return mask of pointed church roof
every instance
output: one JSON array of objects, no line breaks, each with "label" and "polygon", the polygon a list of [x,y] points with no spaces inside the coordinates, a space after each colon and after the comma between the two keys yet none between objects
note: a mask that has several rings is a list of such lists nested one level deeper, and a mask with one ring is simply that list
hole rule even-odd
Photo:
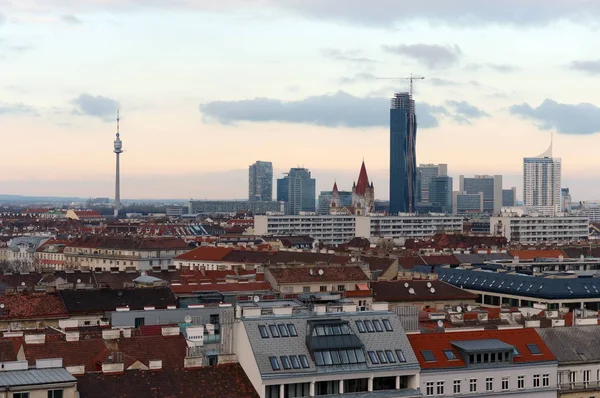
[{"label": "pointed church roof", "polygon": [[366,190],[369,186],[369,182],[365,164],[363,160],[358,180],[356,184],[356,194],[360,195],[364,195],[366,192]]},{"label": "pointed church roof", "polygon": [[338,192],[337,182],[334,182],[334,186],[333,187],[332,192]]}]

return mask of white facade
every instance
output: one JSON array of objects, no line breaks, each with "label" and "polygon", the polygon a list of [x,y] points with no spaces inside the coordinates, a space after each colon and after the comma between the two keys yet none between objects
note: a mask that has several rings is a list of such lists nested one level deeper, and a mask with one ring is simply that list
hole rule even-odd
[{"label": "white facade", "polygon": [[549,149],[538,157],[524,158],[523,178],[524,184],[524,206],[531,212],[537,212],[543,215],[553,216],[562,211],[561,192],[561,159],[557,158],[552,158],[552,143]]},{"label": "white facade", "polygon": [[388,216],[368,216],[326,215],[321,216],[309,215],[305,216],[255,216],[255,234],[260,235],[272,234],[279,235],[308,235],[324,243],[337,244],[348,242],[355,237],[370,238],[380,237],[393,239],[422,238],[433,236],[436,232],[462,232],[463,224],[463,218],[443,215],[418,216],[414,215]]},{"label": "white facade", "polygon": [[590,222],[600,222],[600,205],[597,203],[583,203],[582,206],[581,211],[581,215],[584,216],[588,217]]},{"label": "white facade", "polygon": [[587,217],[569,217],[565,216],[553,217],[527,217],[501,216],[501,217],[490,217],[490,233],[504,236],[509,242],[518,242],[528,244],[544,242],[569,242],[584,241],[588,239],[589,233],[589,221]]}]

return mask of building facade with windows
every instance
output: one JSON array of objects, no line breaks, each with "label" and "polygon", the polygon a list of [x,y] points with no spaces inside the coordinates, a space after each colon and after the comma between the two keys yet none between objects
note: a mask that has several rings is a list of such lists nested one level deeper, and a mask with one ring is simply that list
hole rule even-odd
[{"label": "building facade with windows", "polygon": [[542,217],[509,215],[494,217],[490,217],[490,233],[494,235],[499,235],[503,236],[510,242],[517,242],[525,244],[546,243],[562,243],[583,241],[587,241],[589,236],[589,219],[585,217],[566,216]]},{"label": "building facade with windows", "polygon": [[410,334],[408,338],[421,367],[420,384],[421,391],[424,397],[463,396],[481,397],[490,395],[499,396],[507,395],[519,397],[553,398],[557,396],[557,360],[533,328],[518,330],[493,330],[466,332]]},{"label": "building facade with windows", "polygon": [[523,167],[523,172],[524,206],[530,211],[534,211],[546,216],[553,216],[562,211],[561,194],[561,158],[552,158],[552,142],[547,151],[536,157],[524,158]]},{"label": "building facade with windows", "polygon": [[257,161],[255,163],[249,166],[249,201],[271,201],[273,192],[272,188],[273,182],[273,167],[271,162]]},{"label": "building facade with windows", "polygon": [[500,213],[503,201],[502,178],[501,174],[492,176],[488,175],[476,175],[473,177],[466,177],[462,175],[459,178],[459,191],[469,194],[474,194],[483,193],[483,208],[484,212],[491,215]]},{"label": "building facade with windows", "polygon": [[373,310],[357,312],[354,304],[315,305],[311,308],[302,306],[293,301],[265,302],[238,304],[235,328],[236,353],[238,360],[261,398],[283,398],[310,397],[327,395],[339,397],[358,397],[372,393],[379,398],[406,397],[422,397],[418,388],[419,380],[419,366],[397,315],[388,311],[385,304],[374,305]]}]

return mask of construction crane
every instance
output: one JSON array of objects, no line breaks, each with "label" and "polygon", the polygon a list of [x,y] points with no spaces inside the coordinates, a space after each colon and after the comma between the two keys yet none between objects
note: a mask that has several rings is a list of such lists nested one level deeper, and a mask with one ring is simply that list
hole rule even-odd
[{"label": "construction crane", "polygon": [[[410,77],[381,77],[376,79],[383,80],[410,80],[410,94],[409,109],[411,114],[409,114],[409,132],[408,136],[410,148],[414,148],[414,141],[415,137],[414,126],[415,110],[413,106],[414,80],[423,80],[426,78],[422,76],[413,76],[411,72]],[[412,167],[408,167],[408,177],[411,182],[408,186],[409,204],[409,214],[416,210],[412,208],[415,195],[414,188],[415,188],[412,183],[416,171]],[[412,166],[415,161],[414,156],[412,152],[409,160],[411,166]]]}]

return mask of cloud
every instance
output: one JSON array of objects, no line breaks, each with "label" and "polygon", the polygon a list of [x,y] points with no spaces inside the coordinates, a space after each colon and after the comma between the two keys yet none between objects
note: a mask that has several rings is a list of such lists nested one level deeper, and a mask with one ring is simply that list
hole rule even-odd
[{"label": "cloud", "polygon": [[384,50],[390,53],[407,56],[432,69],[441,68],[446,68],[457,64],[462,54],[460,47],[456,45],[452,46],[431,45],[423,44],[415,44],[411,45],[383,46]]},{"label": "cloud", "polygon": [[358,50],[350,50],[344,51],[336,49],[326,48],[328,49],[322,49],[321,52],[325,57],[338,61],[344,61],[348,62],[364,64],[369,64],[377,62],[370,58],[365,57],[361,56],[361,52]]},{"label": "cloud", "polygon": [[0,25],[2,25],[6,20],[5,16],[3,15],[5,14],[0,13]]},{"label": "cloud", "polygon": [[117,101],[107,97],[99,96],[95,96],[83,93],[78,97],[70,102],[76,107],[73,109],[73,113],[80,115],[91,116],[100,118],[105,121],[109,121],[114,120],[119,104]]},{"label": "cloud", "polygon": [[574,70],[585,72],[589,74],[600,74],[600,58],[599,60],[587,61],[574,61],[570,63],[570,68]]},{"label": "cloud", "polygon": [[71,14],[67,14],[69,15],[64,15],[61,17],[61,21],[67,23],[67,24],[78,25],[83,23],[80,19],[75,16]]},{"label": "cloud", "polygon": [[33,115],[37,116],[38,114],[35,108],[21,103],[8,103],[0,102],[0,116],[5,115]]},{"label": "cloud", "polygon": [[600,131],[600,108],[590,103],[568,104],[562,104],[550,99],[546,99],[538,107],[534,108],[525,103],[518,105],[510,106],[509,111],[513,114],[522,118],[535,121],[539,129],[550,130],[554,129],[560,133],[569,134],[592,134]]},{"label": "cloud", "polygon": [[459,85],[459,83],[452,81],[444,79],[438,78],[432,78],[426,80],[435,86],[455,86]]},{"label": "cloud", "polygon": [[458,101],[450,100],[445,103],[454,109],[457,114],[467,118],[475,119],[490,116],[489,114],[473,105],[465,101]]},{"label": "cloud", "polygon": [[504,64],[485,63],[481,64],[470,64],[466,66],[467,69],[474,70],[478,70],[486,68],[501,73],[512,73],[520,71],[522,69],[519,67],[514,65]]},{"label": "cloud", "polygon": [[600,2],[587,0],[515,0],[493,1],[469,0],[426,0],[414,1],[384,0],[371,0],[366,7],[364,0],[263,0],[259,1],[239,0],[221,0],[217,2],[213,0],[98,0],[92,1],[70,0],[30,0],[14,2],[14,8],[18,11],[31,11],[41,13],[47,13],[58,9],[73,12],[128,10],[143,10],[148,8],[183,9],[216,12],[229,12],[233,9],[251,11],[259,8],[276,9],[302,15],[308,18],[381,27],[409,21],[422,20],[456,26],[477,26],[491,24],[511,25],[517,27],[542,26],[561,21],[569,21],[579,24],[596,24],[600,14]]},{"label": "cloud", "polygon": [[373,81],[377,79],[378,78],[374,75],[370,73],[357,73],[352,77],[343,77],[339,80],[341,84],[352,84],[367,81]]},{"label": "cloud", "polygon": [[[309,97],[294,101],[284,101],[276,99],[260,98],[249,100],[227,101],[217,101],[201,104],[200,109],[204,116],[205,120],[213,120],[222,124],[230,124],[243,121],[250,122],[276,122],[306,124],[330,127],[337,127],[341,126],[353,128],[378,127],[389,127],[389,98],[379,97],[357,97],[342,91],[336,93]],[[417,117],[421,128],[431,128],[439,125],[438,116],[443,115],[446,110],[442,107],[434,106],[424,103],[417,103]]]}]

